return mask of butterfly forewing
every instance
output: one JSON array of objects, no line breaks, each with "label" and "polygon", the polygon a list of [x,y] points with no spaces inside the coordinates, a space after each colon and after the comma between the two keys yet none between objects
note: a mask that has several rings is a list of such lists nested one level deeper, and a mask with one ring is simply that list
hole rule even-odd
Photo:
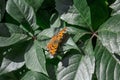
[{"label": "butterfly forewing", "polygon": [[66,27],[61,30],[55,35],[54,35],[48,43],[47,46],[47,48],[50,54],[54,56],[56,53],[61,42],[65,33],[67,28]]}]

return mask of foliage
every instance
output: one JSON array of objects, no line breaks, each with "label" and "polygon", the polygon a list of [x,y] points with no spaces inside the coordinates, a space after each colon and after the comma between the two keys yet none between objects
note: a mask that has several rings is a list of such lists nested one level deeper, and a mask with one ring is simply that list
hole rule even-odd
[{"label": "foliage", "polygon": [[[119,29],[120,21],[120,0],[0,0],[0,80],[120,80],[120,35],[120,27]],[[51,56],[46,47],[51,38],[63,27],[67,27],[67,31],[59,47],[55,56]]]}]

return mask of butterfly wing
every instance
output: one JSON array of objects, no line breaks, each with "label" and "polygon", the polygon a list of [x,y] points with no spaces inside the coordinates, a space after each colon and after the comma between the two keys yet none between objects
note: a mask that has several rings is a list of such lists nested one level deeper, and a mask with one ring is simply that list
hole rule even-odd
[{"label": "butterfly wing", "polygon": [[63,37],[65,32],[66,32],[66,27],[64,28],[55,35],[54,35],[47,45],[47,49],[48,49],[50,54],[55,55],[61,41]]},{"label": "butterfly wing", "polygon": [[56,36],[52,37],[52,38],[49,43],[48,42],[47,49],[48,49],[50,54],[55,55],[56,52],[58,48],[59,42],[59,40],[57,40],[57,36]]}]

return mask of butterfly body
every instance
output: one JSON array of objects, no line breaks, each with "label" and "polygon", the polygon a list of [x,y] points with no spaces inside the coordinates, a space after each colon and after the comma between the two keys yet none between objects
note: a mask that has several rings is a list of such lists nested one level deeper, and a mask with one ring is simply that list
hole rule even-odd
[{"label": "butterfly body", "polygon": [[56,53],[61,42],[65,33],[67,28],[65,26],[63,29],[59,31],[56,35],[54,35],[48,43],[47,46],[47,48],[50,54],[54,56]]}]

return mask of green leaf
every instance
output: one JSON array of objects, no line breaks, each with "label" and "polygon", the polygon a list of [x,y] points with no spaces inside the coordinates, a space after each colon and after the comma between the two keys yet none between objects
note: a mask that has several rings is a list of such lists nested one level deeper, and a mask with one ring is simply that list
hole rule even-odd
[{"label": "green leaf", "polygon": [[27,23],[34,29],[35,29],[39,26],[36,26],[36,18],[33,8],[28,5],[24,0],[8,0],[6,6],[6,11],[15,19],[20,23],[25,23],[23,24]]},{"label": "green leaf", "polygon": [[85,26],[85,24],[81,17],[81,15],[80,15],[78,10],[77,10],[75,6],[71,6],[66,14],[62,14],[61,17],[62,20],[64,20],[69,23],[74,25]]},{"label": "green leaf", "polygon": [[88,32],[85,31],[81,29],[80,28],[73,38],[74,42],[75,42],[79,41],[81,37],[88,33]]},{"label": "green leaf", "polygon": [[1,30],[0,31],[0,47],[9,46],[19,42],[23,41],[27,39],[27,36],[24,31],[20,28],[19,27],[19,26],[11,24],[5,23],[7,24],[2,24],[1,22],[0,26]]},{"label": "green leaf", "polygon": [[15,33],[18,34],[26,34],[20,27],[14,24],[6,23],[0,23],[0,29],[1,27],[0,32],[0,36],[11,36],[9,35]]},{"label": "green leaf", "polygon": [[64,43],[63,50],[63,51],[67,51],[71,49],[74,49],[80,52],[81,52],[81,51],[75,43],[71,37],[66,41],[68,42]]},{"label": "green leaf", "polygon": [[120,55],[120,31],[119,27],[120,23],[120,15],[115,15],[117,16],[114,16],[109,19],[102,25],[101,25],[99,30],[98,31],[99,36],[98,34],[98,36],[100,40],[101,41],[103,46],[105,46],[108,50],[109,51],[113,54],[114,53],[118,53],[116,54]]},{"label": "green leaf", "polygon": [[46,63],[45,56],[43,50],[40,46],[39,42],[38,41],[34,41],[33,46],[32,44],[30,48],[25,55],[25,61],[26,65],[28,68],[29,69],[33,71],[35,71],[43,73],[47,75],[48,75],[46,69]]},{"label": "green leaf", "polygon": [[73,6],[73,1],[71,0],[66,0],[68,1],[64,0],[60,1],[62,0],[55,0],[56,4],[54,5],[56,5],[56,9],[59,13],[61,15],[65,13],[66,11],[67,13],[67,11],[72,4]]},{"label": "green leaf", "polygon": [[0,3],[0,21],[1,21],[4,15],[5,11],[5,0],[1,0]]},{"label": "green leaf", "polygon": [[44,0],[25,0],[29,5],[33,7],[36,12],[42,4]]},{"label": "green leaf", "polygon": [[56,65],[58,62],[59,61],[58,58],[54,58],[52,59],[47,59],[47,63],[46,66],[47,64],[47,69],[49,77],[51,80],[56,80]]},{"label": "green leaf", "polygon": [[93,51],[91,47],[92,47],[91,42],[88,42],[88,43],[85,48],[85,53],[87,53],[87,54],[82,56],[79,54],[75,54],[75,51],[73,54],[75,55],[69,55],[64,58],[63,59],[60,63],[59,61],[57,72],[57,80],[90,80],[92,79],[92,75],[94,72],[94,64],[95,66],[94,62],[95,64],[94,56],[90,54],[93,54],[92,50]]},{"label": "green leaf", "polygon": [[76,1],[78,0],[74,0],[74,5],[72,0],[67,1],[69,0],[66,1],[66,0],[59,1],[61,0],[56,0],[56,8],[60,15],[61,15],[61,19],[65,20],[66,22],[74,25],[85,26],[86,27],[87,25],[87,27],[91,25],[90,11],[89,6],[88,6],[86,1],[84,0],[80,1],[82,0]]},{"label": "green leaf", "polygon": [[88,55],[92,57],[93,57],[94,60],[94,53],[93,48],[92,39],[88,39],[85,43],[83,47],[83,49],[86,55]]},{"label": "green leaf", "polygon": [[[8,59],[4,58],[0,69],[0,75],[10,72],[16,70],[20,68],[24,65],[24,62],[18,62],[20,63],[12,61]],[[14,68],[13,66],[14,64]]]},{"label": "green leaf", "polygon": [[43,74],[36,72],[30,71],[29,70],[26,74],[21,80],[50,80],[48,77]]},{"label": "green leaf", "polygon": [[1,53],[0,54],[6,57],[3,58],[3,59],[0,69],[0,75],[3,74],[13,71],[19,69],[23,66],[25,62],[24,61],[24,54],[26,49],[28,45],[28,42],[25,42],[18,44],[7,48]]},{"label": "green leaf", "polygon": [[56,13],[52,14],[52,15],[50,19],[50,21],[51,25],[49,26],[54,27],[60,27],[61,25],[61,21],[57,13]]},{"label": "green leaf", "polygon": [[[109,17],[109,8],[107,4],[106,5],[106,0],[97,0],[91,1],[89,0],[89,2],[91,13],[92,26],[94,30],[97,30],[102,23],[106,21],[105,20]],[[99,10],[99,11],[98,12],[98,10]]]},{"label": "green leaf", "polygon": [[9,46],[19,42],[24,41],[22,40],[26,38],[27,37],[23,34],[12,34],[9,38],[7,37],[0,37],[0,47]]},{"label": "green leaf", "polygon": [[113,16],[119,14],[120,14],[120,0],[115,0],[115,2],[109,6],[113,9],[111,15]]},{"label": "green leaf", "polygon": [[113,58],[113,54],[112,56],[111,53],[103,46],[102,45],[98,40],[95,50],[96,64],[96,73],[98,80],[119,80],[120,79],[119,74],[120,76],[120,66],[119,61],[116,61],[114,57]]},{"label": "green leaf", "polygon": [[86,0],[73,0],[74,2],[74,4],[77,9],[81,15],[82,20],[83,20],[86,25],[87,26],[91,27],[91,16],[90,9],[88,5]]}]

